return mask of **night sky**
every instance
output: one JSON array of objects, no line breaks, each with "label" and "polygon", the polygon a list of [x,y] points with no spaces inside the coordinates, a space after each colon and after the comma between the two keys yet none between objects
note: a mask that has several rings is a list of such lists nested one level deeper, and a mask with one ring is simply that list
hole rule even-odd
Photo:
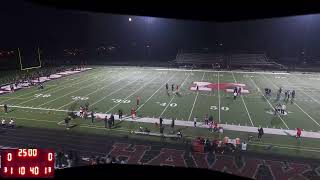
[{"label": "night sky", "polygon": [[[152,56],[174,56],[179,49],[195,49],[208,48],[212,51],[226,52],[241,51],[265,51],[270,55],[275,57],[288,56],[298,56],[303,49],[310,56],[320,56],[320,15],[315,15],[301,16],[250,21],[232,22],[225,23],[205,22],[145,17],[140,17],[125,15],[112,15],[108,14],[65,10],[33,5],[27,2],[2,2],[0,9],[0,39],[0,48],[10,48],[39,46],[47,52],[52,52],[60,51],[66,48],[75,48],[94,49],[102,45],[119,47],[124,54],[139,53],[144,54],[146,50],[146,45],[150,46],[150,52]],[[127,21],[129,17],[133,18],[131,22]],[[224,45],[216,46],[221,43]]]}]

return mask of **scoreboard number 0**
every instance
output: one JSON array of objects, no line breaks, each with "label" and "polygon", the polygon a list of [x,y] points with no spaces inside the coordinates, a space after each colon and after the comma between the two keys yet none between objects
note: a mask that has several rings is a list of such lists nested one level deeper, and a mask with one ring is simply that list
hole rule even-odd
[{"label": "scoreboard number 0", "polygon": [[52,161],[53,159],[53,153],[48,153],[48,161]]},{"label": "scoreboard number 0", "polygon": [[12,161],[12,153],[8,153],[7,156],[7,161],[10,162]]}]

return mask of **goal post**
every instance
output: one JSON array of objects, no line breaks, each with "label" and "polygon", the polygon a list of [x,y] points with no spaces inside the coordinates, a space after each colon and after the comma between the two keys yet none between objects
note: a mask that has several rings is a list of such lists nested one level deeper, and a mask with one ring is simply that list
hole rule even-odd
[{"label": "goal post", "polygon": [[36,66],[24,67],[23,62],[24,61],[22,57],[21,56],[21,52],[19,47],[18,49],[18,55],[20,66],[20,70],[24,71],[25,70],[37,69],[42,67],[42,63],[41,59],[40,48],[38,47],[36,51],[37,56],[35,57],[37,57],[37,61],[38,65]]}]

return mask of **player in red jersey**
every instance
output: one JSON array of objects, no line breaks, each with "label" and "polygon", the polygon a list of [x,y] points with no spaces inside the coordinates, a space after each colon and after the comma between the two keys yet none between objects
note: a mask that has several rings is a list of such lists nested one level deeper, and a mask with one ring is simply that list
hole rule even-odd
[{"label": "player in red jersey", "polygon": [[131,108],[131,113],[132,119],[135,119],[136,117],[136,112],[135,108]]},{"label": "player in red jersey", "polygon": [[297,131],[296,138],[300,138],[301,136],[302,129],[301,128],[297,128]]}]

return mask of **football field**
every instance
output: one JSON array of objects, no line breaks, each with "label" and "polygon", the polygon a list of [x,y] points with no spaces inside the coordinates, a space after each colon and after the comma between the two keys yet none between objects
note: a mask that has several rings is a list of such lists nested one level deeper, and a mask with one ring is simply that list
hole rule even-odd
[{"label": "football field", "polygon": [[[64,128],[58,124],[65,118],[67,111],[79,111],[79,107],[88,103],[95,112],[117,114],[120,108],[128,116],[132,107],[136,108],[138,117],[149,117],[193,121],[194,117],[198,117],[198,122],[204,121],[205,114],[212,115],[215,121],[224,124],[270,128],[289,129],[294,130],[299,127],[305,131],[320,132],[320,74],[282,73],[262,72],[258,73],[250,72],[228,71],[170,69],[152,68],[123,67],[95,67],[91,70],[44,83],[45,88],[41,91],[36,87],[21,90],[0,96],[0,105],[7,104],[12,107],[7,115],[0,111],[0,117],[16,117],[17,125],[52,128]],[[100,121],[91,126],[91,120],[78,119],[74,120],[80,127],[86,127],[80,130],[86,132],[90,127],[97,128],[104,127],[104,123]],[[274,115],[273,107],[280,103],[286,105],[286,111],[284,115]],[[296,96],[293,101],[284,101],[284,90],[295,90]],[[118,130],[133,129],[139,125],[124,122],[119,126]],[[243,94],[235,99],[233,97],[233,88],[237,86],[241,86]],[[265,96],[264,88],[272,88],[271,97]],[[283,90],[280,100],[276,95],[280,86]],[[310,140],[310,145],[319,144],[319,139]],[[138,96],[142,97],[139,106],[135,103]],[[190,128],[186,133],[197,136]],[[199,90],[195,90],[195,82],[197,82]],[[167,82],[169,86],[169,91],[165,87]],[[174,83],[174,92],[170,89]],[[178,84],[178,93],[174,93]],[[285,143],[284,139],[280,144]]]}]

